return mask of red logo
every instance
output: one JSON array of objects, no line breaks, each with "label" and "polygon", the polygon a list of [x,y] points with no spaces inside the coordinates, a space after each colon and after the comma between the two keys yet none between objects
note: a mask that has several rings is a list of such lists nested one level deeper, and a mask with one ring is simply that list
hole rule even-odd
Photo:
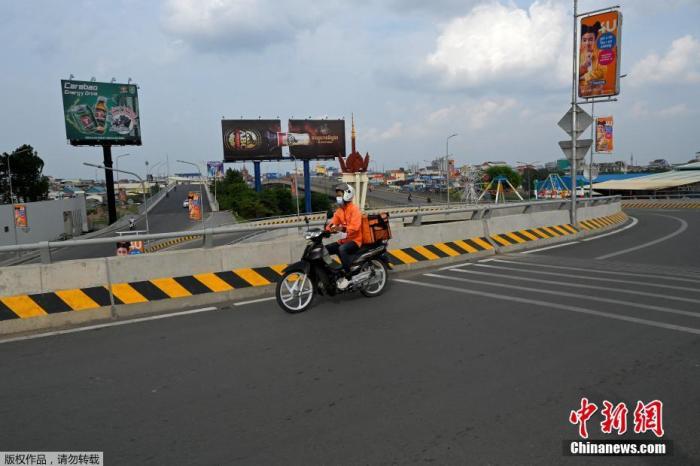
[{"label": "red logo", "polygon": [[[638,401],[633,414],[634,432],[640,434],[650,431],[660,438],[664,435],[663,422],[663,403],[659,400],[654,400],[648,403]],[[600,423],[602,433],[611,434],[614,430],[619,435],[623,435],[627,430],[627,416],[629,411],[625,403],[621,402],[615,405],[607,400],[603,400],[603,408],[600,412],[604,419]],[[579,436],[584,439],[588,438],[587,423],[598,410],[598,406],[594,403],[589,402],[588,398],[582,397],[579,410],[572,410],[569,415],[569,423],[578,426]]]}]

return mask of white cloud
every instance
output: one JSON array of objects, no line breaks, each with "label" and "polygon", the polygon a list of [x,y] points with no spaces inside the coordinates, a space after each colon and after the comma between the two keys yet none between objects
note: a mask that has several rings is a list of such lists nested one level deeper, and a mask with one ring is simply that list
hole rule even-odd
[{"label": "white cloud", "polygon": [[667,53],[663,56],[653,53],[644,58],[633,66],[629,77],[633,84],[638,85],[649,83],[700,83],[700,42],[691,35],[687,35],[673,41]]},{"label": "white cloud", "polygon": [[540,80],[544,84],[568,82],[571,64],[569,22],[565,8],[560,4],[535,1],[527,10],[519,8],[513,4],[489,3],[475,7],[468,15],[457,18],[448,23],[438,38],[435,51],[427,57],[426,62],[429,68],[442,73],[443,84],[449,87],[470,87],[493,81],[503,81],[518,82],[524,78]]},{"label": "white cloud", "polygon": [[498,117],[509,112],[514,113],[513,111],[518,104],[518,100],[511,98],[486,98],[478,100],[468,100],[460,104],[442,108],[432,112],[427,117],[428,123],[432,124],[441,125],[452,122],[460,122],[464,121],[468,128],[474,130],[481,129],[490,125],[497,121]]},{"label": "white cloud", "polygon": [[684,115],[688,113],[688,109],[686,104],[678,104],[660,110],[658,114],[664,118],[672,118]]},{"label": "white cloud", "polygon": [[404,127],[403,123],[399,122],[394,122],[390,127],[382,131],[375,128],[370,128],[367,132],[366,138],[368,142],[372,142],[393,140],[398,138],[402,135],[404,131]]},{"label": "white cloud", "polygon": [[314,28],[320,17],[319,8],[311,8],[310,1],[300,0],[292,0],[281,3],[270,0],[168,0],[163,11],[163,26],[165,31],[201,49],[234,50],[252,50],[259,49],[271,44],[291,39],[302,31]]}]

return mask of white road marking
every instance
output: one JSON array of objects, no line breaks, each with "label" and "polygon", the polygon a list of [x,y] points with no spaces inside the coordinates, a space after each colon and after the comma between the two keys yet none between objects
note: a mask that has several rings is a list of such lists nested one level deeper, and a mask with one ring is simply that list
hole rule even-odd
[{"label": "white road marking", "polygon": [[700,283],[700,278],[697,279],[685,278],[660,274],[652,274],[631,272],[594,269],[582,267],[574,267],[554,265],[523,261],[514,261],[502,259],[499,259],[494,262],[521,265],[531,267],[542,267],[563,270],[570,270],[588,272],[592,272],[602,274],[622,275],[643,277],[660,279],[696,283]]},{"label": "white road marking", "polygon": [[482,285],[500,287],[511,289],[555,295],[601,302],[661,312],[700,318],[700,313],[696,312],[680,310],[666,307],[645,304],[616,299],[599,297],[553,290],[499,283],[482,280],[476,280],[428,273],[423,275],[430,277],[475,284]]},{"label": "white road marking", "polygon": [[477,261],[483,263],[490,262],[496,260],[495,258],[487,258],[485,259],[484,259]]},{"label": "white road marking", "polygon": [[612,313],[604,312],[577,306],[561,304],[538,300],[472,290],[436,284],[432,284],[404,279],[396,279],[395,281],[407,284],[445,290],[460,293],[482,296],[494,299],[529,304],[572,312],[590,315],[655,327],[687,333],[700,335],[700,329],[693,328],[662,322],[621,315]]},{"label": "white road marking", "polygon": [[617,256],[655,245],[661,242],[665,241],[674,237],[684,232],[688,227],[688,223],[683,219],[677,217],[665,215],[657,214],[650,214],[653,215],[675,219],[681,223],[681,226],[677,230],[670,234],[649,242],[629,248],[625,249],[612,253],[596,257],[597,260],[602,260]]},{"label": "white road marking", "polygon": [[527,254],[534,253],[551,249],[567,246],[579,243],[580,242],[575,240],[575,241],[568,242],[545,247],[531,250],[523,251],[519,253],[521,254]]},{"label": "white road marking", "polygon": [[667,300],[672,300],[700,304],[700,299],[684,298],[684,297],[647,292],[635,290],[629,290],[621,288],[614,288],[576,283],[551,280],[543,280],[535,278],[507,275],[500,273],[496,273],[480,272],[473,269],[469,270],[461,270],[454,270],[461,273],[481,275],[495,277],[499,279],[509,279],[540,283],[546,283],[552,285],[560,285],[577,288],[582,288],[605,291],[611,291],[617,293],[622,293],[659,298]]},{"label": "white road marking", "polygon": [[[649,282],[643,282],[632,280],[616,279],[605,277],[597,277],[580,275],[576,275],[575,278],[580,279],[587,280],[611,282],[622,283],[642,286],[646,286],[693,292],[700,292],[700,288],[695,287],[691,288],[672,285],[660,284]],[[552,272],[529,270],[525,270],[521,268],[507,267],[503,266],[480,264],[476,264],[474,266],[492,268],[499,270],[504,270],[520,272],[531,274],[545,275],[561,277],[561,273],[556,272]]]},{"label": "white road marking", "polygon": [[232,304],[235,306],[239,306],[256,303],[270,301],[276,299],[275,297],[266,297],[268,298],[263,298],[246,301],[236,302]]},{"label": "white road marking", "polygon": [[630,224],[622,228],[606,233],[583,239],[581,241],[585,242],[594,240],[598,239],[619,233],[635,226],[638,224],[638,219],[635,217],[629,217],[633,220]]},{"label": "white road marking", "polygon": [[458,268],[467,266],[472,265],[472,262],[463,262],[465,263],[453,264],[449,266],[443,267],[437,270],[449,270],[458,269]]},{"label": "white road marking", "polygon": [[38,334],[0,340],[0,344],[41,338],[66,334],[76,333],[98,329],[144,322],[200,313],[214,311],[218,309],[215,307],[202,308],[179,312],[126,320],[88,326],[71,329],[62,330]]}]

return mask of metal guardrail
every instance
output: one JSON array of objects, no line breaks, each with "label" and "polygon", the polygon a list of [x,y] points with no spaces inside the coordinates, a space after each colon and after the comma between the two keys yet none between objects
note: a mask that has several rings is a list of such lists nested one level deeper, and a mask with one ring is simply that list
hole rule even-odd
[{"label": "metal guardrail", "polygon": [[686,192],[688,193],[670,194],[663,194],[643,195],[621,196],[622,200],[664,200],[679,200],[696,199],[700,199],[700,192]]},{"label": "metal guardrail", "polygon": [[[0,252],[7,252],[33,250],[40,250],[41,263],[51,263],[51,248],[79,247],[100,244],[112,244],[118,241],[148,241],[182,237],[195,235],[204,237],[203,248],[213,247],[213,237],[219,235],[243,232],[265,231],[297,227],[316,226],[324,225],[326,221],[325,216],[321,219],[309,219],[309,223],[298,219],[294,222],[280,224],[262,225],[258,222],[247,224],[237,224],[203,229],[141,235],[126,235],[118,237],[95,238],[91,239],[44,242],[6,246],[0,246]],[[520,209],[522,214],[531,212],[533,207],[537,207],[539,211],[567,210],[570,205],[570,200],[564,199],[558,199],[501,204],[452,205],[449,209],[441,206],[418,206],[411,208],[401,208],[375,209],[368,211],[389,212],[392,219],[401,218],[413,218],[412,225],[420,225],[423,217],[431,215],[448,215],[460,213],[473,212],[472,219],[489,219],[494,211],[506,209]],[[590,199],[586,198],[577,199],[577,206],[582,207],[609,204],[621,201],[620,196],[608,196]],[[440,221],[451,221],[443,219]]]}]

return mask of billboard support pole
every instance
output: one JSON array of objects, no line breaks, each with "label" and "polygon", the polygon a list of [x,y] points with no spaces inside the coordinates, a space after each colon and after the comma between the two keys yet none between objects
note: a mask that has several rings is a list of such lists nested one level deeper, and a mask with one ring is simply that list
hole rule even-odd
[{"label": "billboard support pole", "polygon": [[257,192],[261,192],[262,190],[261,179],[261,162],[255,160],[254,165],[254,181],[255,191]]},{"label": "billboard support pole", "polygon": [[592,194],[593,190],[592,186],[593,176],[592,178],[593,168],[593,157],[596,146],[596,130],[597,126],[596,121],[594,108],[595,106],[595,101],[593,101],[591,105],[591,117],[593,118],[593,122],[591,132],[591,139],[593,140],[593,144],[591,148],[589,168],[589,199],[592,199]]},{"label": "billboard support pole", "polygon": [[309,160],[303,160],[304,176],[304,180],[305,202],[305,209],[306,213],[311,213],[312,209],[311,200],[311,189],[310,168],[310,164]]},{"label": "billboard support pole", "polygon": [[578,19],[577,12],[577,0],[573,0],[573,38],[572,71],[572,96],[571,100],[572,112],[572,144],[571,173],[571,225],[575,227],[577,222],[576,213],[577,184],[576,175],[576,165],[577,149],[576,145],[578,136],[577,131],[577,110],[576,106],[577,96],[577,80],[578,76],[577,49],[577,23]]},{"label": "billboard support pole", "polygon": [[113,169],[112,171],[113,164],[111,152],[111,144],[102,144],[103,152],[103,164],[105,168],[105,180],[107,196],[108,214],[108,224],[112,224],[117,221],[116,202],[114,188]]}]

